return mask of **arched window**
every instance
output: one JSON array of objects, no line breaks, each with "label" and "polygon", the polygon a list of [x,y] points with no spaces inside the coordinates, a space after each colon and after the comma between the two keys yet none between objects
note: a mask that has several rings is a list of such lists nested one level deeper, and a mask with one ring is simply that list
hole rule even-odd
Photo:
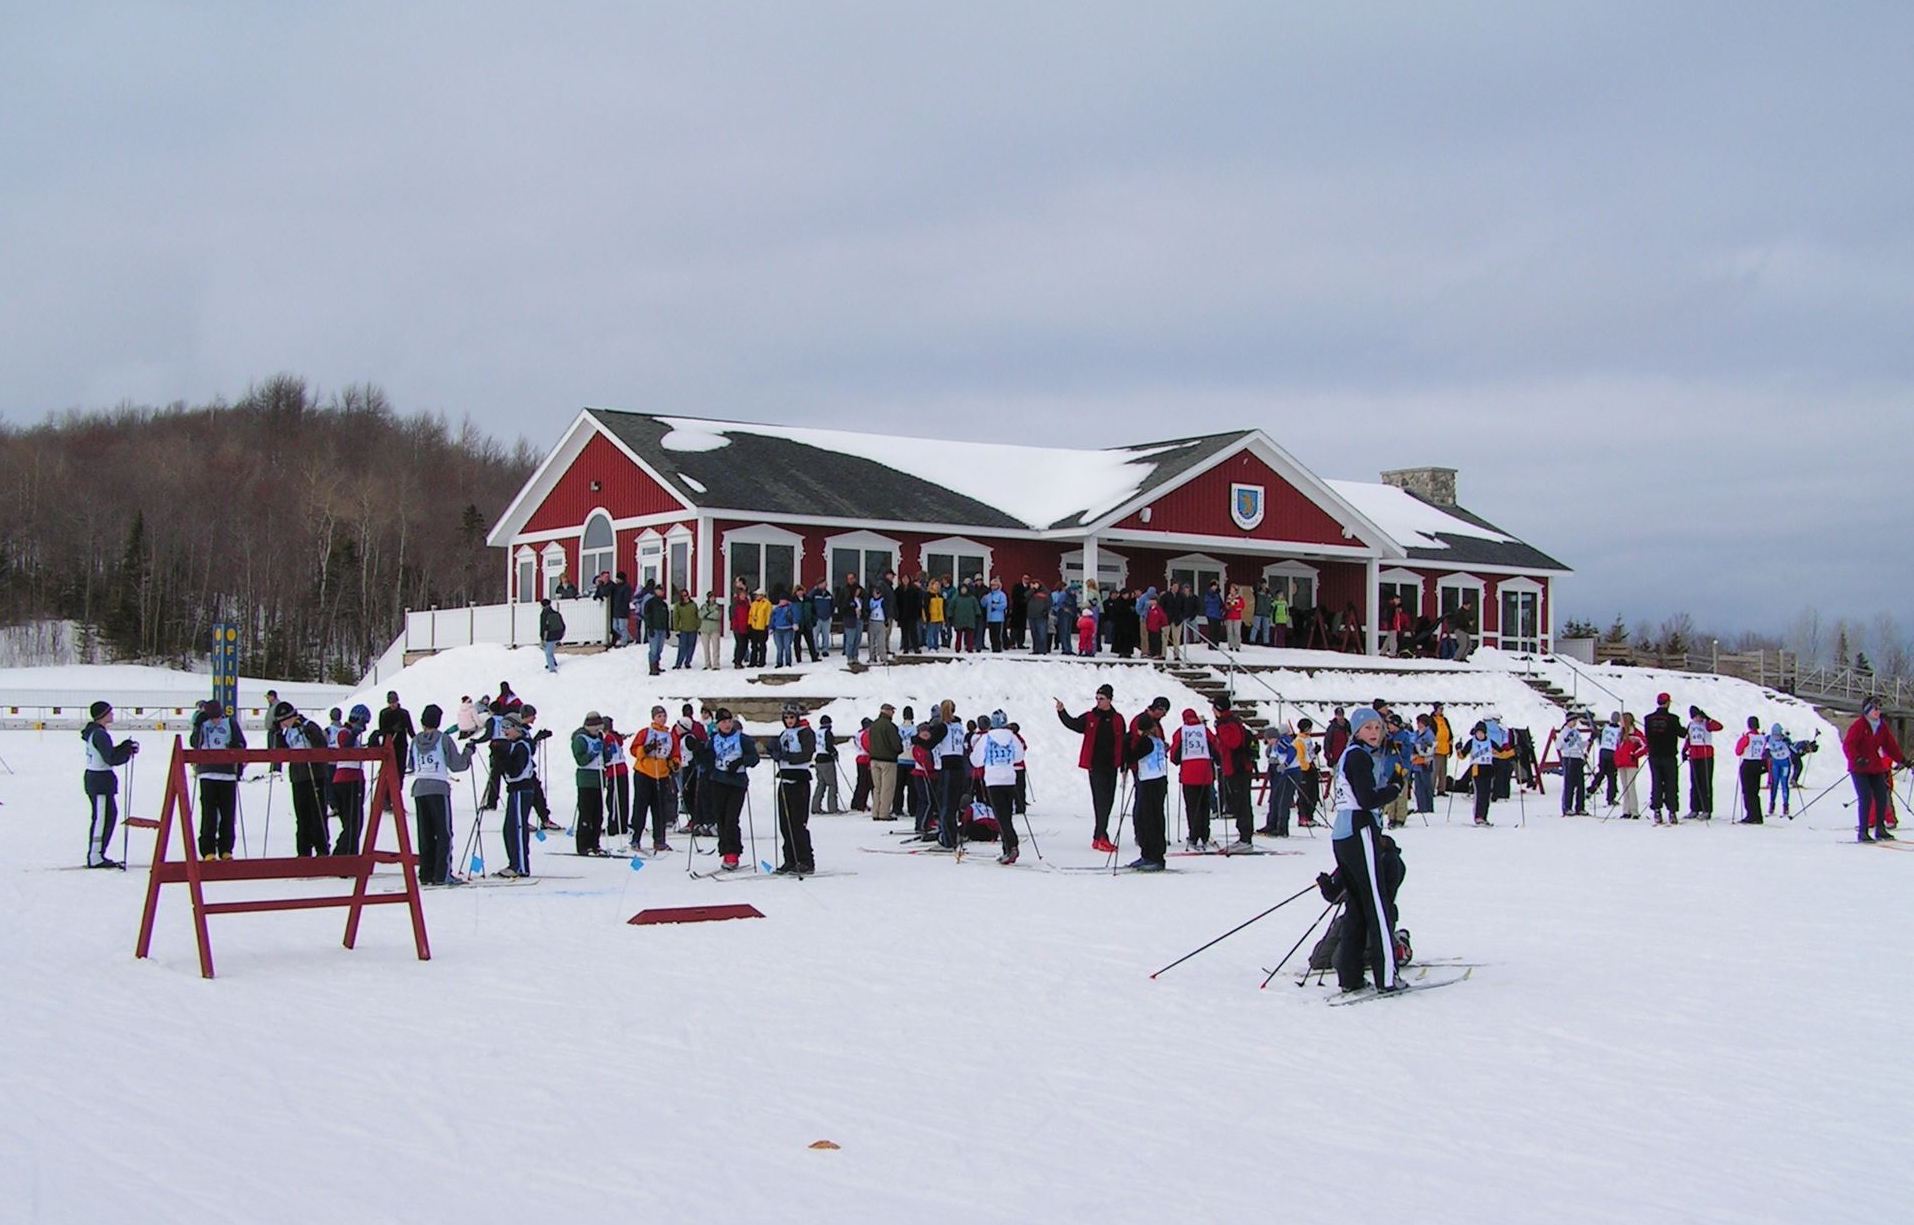
[{"label": "arched window", "polygon": [[553,597],[557,588],[566,580],[566,555],[562,544],[554,540],[545,546],[542,552],[542,566],[543,580],[538,595],[548,598]]},{"label": "arched window", "polygon": [[539,597],[537,564],[535,551],[530,546],[522,546],[515,552],[517,599],[522,602],[535,602]]},{"label": "arched window", "polygon": [[615,533],[609,515],[602,511],[595,511],[587,520],[581,537],[580,562],[581,590],[599,574],[606,572],[616,573]]}]

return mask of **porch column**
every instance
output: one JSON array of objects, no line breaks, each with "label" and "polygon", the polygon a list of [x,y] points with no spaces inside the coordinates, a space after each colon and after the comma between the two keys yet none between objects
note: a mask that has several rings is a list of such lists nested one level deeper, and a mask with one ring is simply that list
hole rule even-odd
[{"label": "porch column", "polygon": [[1366,617],[1367,655],[1376,656],[1379,650],[1379,561],[1372,555],[1365,563],[1366,587]]},{"label": "porch column", "polygon": [[705,593],[713,591],[712,522],[709,516],[699,516],[696,521],[694,550],[695,554],[694,565],[697,588],[697,598],[701,600]]},{"label": "porch column", "polygon": [[1094,580],[1097,584],[1099,599],[1102,595],[1099,574],[1099,565],[1098,542],[1094,534],[1086,535],[1083,541],[1083,576],[1086,594],[1089,589],[1089,584]]}]

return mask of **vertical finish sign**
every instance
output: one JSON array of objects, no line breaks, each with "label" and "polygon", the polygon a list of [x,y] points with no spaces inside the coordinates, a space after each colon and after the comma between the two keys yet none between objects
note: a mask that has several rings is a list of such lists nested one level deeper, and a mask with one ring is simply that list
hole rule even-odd
[{"label": "vertical finish sign", "polygon": [[212,671],[212,698],[221,704],[221,709],[229,714],[238,710],[239,646],[237,627],[230,623],[216,623],[213,628]]}]

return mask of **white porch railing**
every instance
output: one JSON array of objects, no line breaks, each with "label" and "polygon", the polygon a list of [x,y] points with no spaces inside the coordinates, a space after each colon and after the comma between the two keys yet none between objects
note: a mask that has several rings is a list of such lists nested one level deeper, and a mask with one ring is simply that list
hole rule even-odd
[{"label": "white porch railing", "polygon": [[[374,664],[360,685],[374,685],[403,667],[406,654],[436,651],[481,643],[513,646],[538,644],[541,606],[537,602],[407,610],[403,631]],[[560,641],[565,644],[603,643],[608,630],[608,604],[604,601],[580,598],[553,600],[553,605],[565,621],[566,631]]]}]

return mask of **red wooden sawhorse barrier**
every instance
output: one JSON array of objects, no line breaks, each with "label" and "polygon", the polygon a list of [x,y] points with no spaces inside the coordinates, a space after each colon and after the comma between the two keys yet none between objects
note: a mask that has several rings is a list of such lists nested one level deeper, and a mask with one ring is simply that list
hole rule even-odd
[{"label": "red wooden sawhorse barrier", "polygon": [[[162,884],[185,883],[190,892],[202,977],[215,977],[206,919],[208,915],[335,907],[348,908],[343,944],[349,949],[355,946],[361,914],[365,906],[403,903],[408,906],[419,960],[430,958],[413,846],[404,807],[401,775],[388,748],[287,750],[243,749],[200,750],[186,749],[176,735],[167,781],[136,953],[137,958],[148,957]],[[188,765],[373,762],[378,768],[358,854],[345,856],[281,857],[210,861],[198,857]],[[354,880],[351,894],[206,902],[203,890],[205,882],[337,878]],[[396,892],[369,893],[368,885],[377,864],[399,864],[404,887]],[[393,814],[398,850],[378,851],[377,842],[386,812]],[[167,859],[169,835],[177,826],[183,858]]]}]

